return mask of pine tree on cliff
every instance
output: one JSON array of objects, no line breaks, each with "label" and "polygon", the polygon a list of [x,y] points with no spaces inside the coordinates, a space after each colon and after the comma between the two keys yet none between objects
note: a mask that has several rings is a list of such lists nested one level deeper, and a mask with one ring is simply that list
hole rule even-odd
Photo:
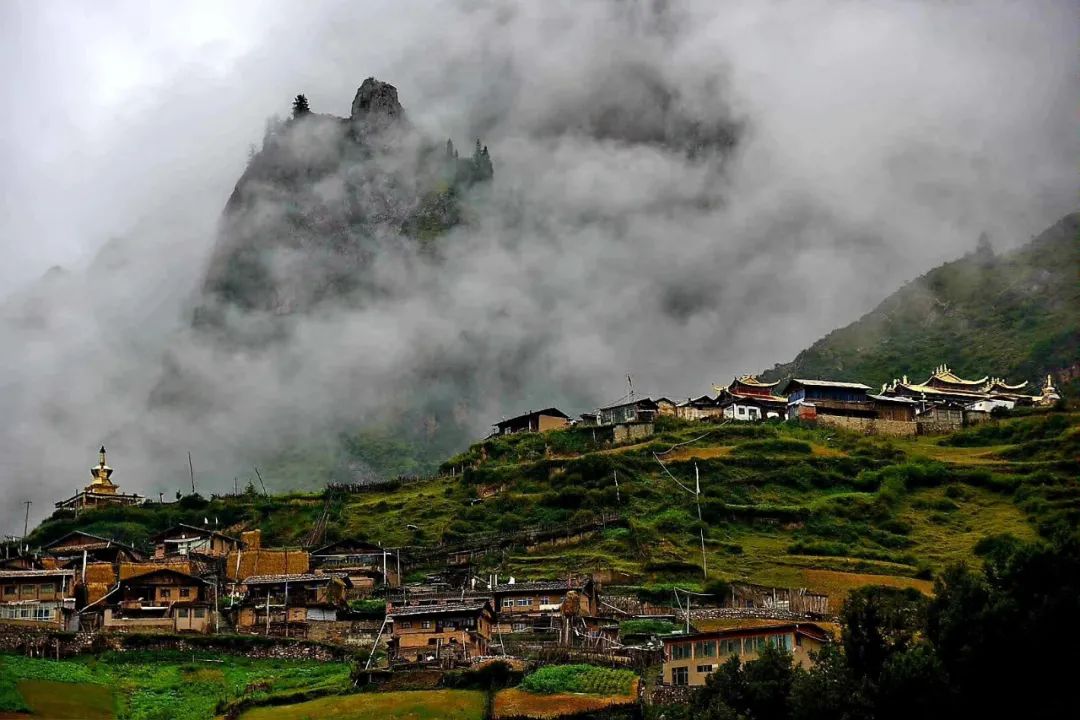
[{"label": "pine tree on cliff", "polygon": [[310,109],[308,101],[304,94],[298,94],[295,98],[292,105],[293,115],[293,119],[310,113]]}]

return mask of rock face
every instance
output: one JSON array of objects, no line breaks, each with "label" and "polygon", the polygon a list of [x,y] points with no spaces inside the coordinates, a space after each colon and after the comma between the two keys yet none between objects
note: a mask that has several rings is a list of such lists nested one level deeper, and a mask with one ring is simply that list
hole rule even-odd
[{"label": "rock face", "polygon": [[405,121],[405,113],[399,101],[397,87],[370,77],[362,83],[352,102],[350,120],[354,128],[363,134],[382,131],[391,126]]}]

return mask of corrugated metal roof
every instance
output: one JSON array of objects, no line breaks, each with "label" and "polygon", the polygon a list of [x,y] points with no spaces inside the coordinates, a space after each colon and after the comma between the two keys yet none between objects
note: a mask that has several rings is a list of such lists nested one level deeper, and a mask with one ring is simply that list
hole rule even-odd
[{"label": "corrugated metal roof", "polygon": [[794,378],[789,382],[802,384],[807,386],[824,387],[836,387],[856,389],[870,390],[871,388],[865,384],[839,381],[821,380]]},{"label": "corrugated metal roof", "polygon": [[582,585],[564,580],[562,581],[541,581],[499,584],[492,587],[491,592],[499,593],[516,592],[551,591],[558,590],[580,590]]},{"label": "corrugated metal roof", "polygon": [[388,618],[406,616],[434,615],[457,614],[470,614],[480,612],[485,608],[486,603],[478,604],[429,605],[425,606],[409,606],[391,609],[387,616]]},{"label": "corrugated metal roof", "polygon": [[11,579],[43,577],[68,576],[74,576],[76,571],[69,569],[56,569],[52,570],[8,570],[0,571],[0,578]]},{"label": "corrugated metal roof", "polygon": [[335,578],[343,581],[347,584],[351,585],[347,575],[338,573],[305,573],[303,574],[281,575],[271,575],[253,576],[246,578],[242,583],[246,585],[259,584],[275,584],[289,582],[328,582]]}]

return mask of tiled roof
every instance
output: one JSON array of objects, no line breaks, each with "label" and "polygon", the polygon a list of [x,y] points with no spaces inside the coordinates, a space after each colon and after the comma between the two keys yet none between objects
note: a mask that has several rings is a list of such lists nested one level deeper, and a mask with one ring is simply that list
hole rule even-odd
[{"label": "tiled roof", "polygon": [[459,614],[473,614],[482,611],[487,603],[473,604],[454,604],[442,605],[408,606],[391,609],[387,617]]}]

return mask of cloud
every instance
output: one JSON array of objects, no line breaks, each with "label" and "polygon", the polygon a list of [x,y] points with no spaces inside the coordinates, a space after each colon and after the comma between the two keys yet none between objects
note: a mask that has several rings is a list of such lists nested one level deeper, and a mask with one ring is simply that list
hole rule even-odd
[{"label": "cloud", "polygon": [[[621,396],[628,371],[641,391],[680,397],[707,391],[711,382],[786,360],[826,331],[853,320],[905,280],[970,249],[985,230],[1000,250],[1021,242],[1075,206],[1078,21],[1064,3],[647,2],[441,3],[199,3],[167,8],[128,3],[60,6],[20,3],[4,5],[0,57],[20,109],[5,116],[0,149],[11,162],[0,195],[0,233],[10,254],[0,279],[10,289],[0,319],[8,343],[0,394],[8,413],[0,435],[10,499],[34,499],[34,514],[84,483],[98,442],[108,444],[121,487],[150,493],[184,486],[189,448],[206,483],[231,483],[231,474],[276,448],[329,435],[335,426],[386,419],[453,425],[474,436],[501,413],[558,403],[576,411]],[[315,111],[347,116],[355,88],[370,74],[395,84],[412,124],[437,143],[450,136],[464,149],[481,136],[495,158],[496,182],[469,199],[469,222],[438,241],[437,261],[381,231],[363,268],[364,302],[331,301],[287,319],[284,338],[261,349],[225,345],[190,327],[218,236],[219,215],[270,113],[286,114],[291,95],[305,91]],[[280,298],[285,307],[311,304],[308,279],[339,266],[339,249],[275,251],[272,273],[305,279]],[[183,377],[184,411],[153,401],[164,369]],[[231,307],[230,331],[258,334],[281,319]],[[339,204],[348,166],[312,189],[311,203]],[[22,511],[12,506],[2,519],[14,531]],[[67,269],[36,280],[57,263]],[[269,202],[264,220],[282,209]]]}]

